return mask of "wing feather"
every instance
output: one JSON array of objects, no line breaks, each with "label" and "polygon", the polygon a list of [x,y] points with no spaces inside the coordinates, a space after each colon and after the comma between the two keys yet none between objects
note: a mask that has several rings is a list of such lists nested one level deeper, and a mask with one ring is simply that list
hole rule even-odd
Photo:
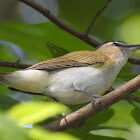
[{"label": "wing feather", "polygon": [[75,52],[69,53],[63,56],[56,58],[44,61],[40,63],[34,65],[26,69],[31,69],[48,70],[52,70],[64,68],[77,67],[87,66],[92,65],[96,67],[105,64],[105,63],[109,58],[106,56],[96,51],[77,51],[79,52]]}]

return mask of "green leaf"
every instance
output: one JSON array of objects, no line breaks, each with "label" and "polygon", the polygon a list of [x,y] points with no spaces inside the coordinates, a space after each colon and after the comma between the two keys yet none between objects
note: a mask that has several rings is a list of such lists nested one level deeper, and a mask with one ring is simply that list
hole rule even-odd
[{"label": "green leaf", "polygon": [[[46,38],[45,33],[46,32],[42,30],[44,29],[40,29],[38,28],[33,26],[33,25],[15,24],[2,24],[1,22],[0,26],[0,30],[1,30],[0,34],[0,38],[6,41],[12,42],[13,43],[21,47],[22,47],[23,51],[27,52],[32,55],[29,56],[32,57],[35,59],[37,55],[38,60],[39,59],[41,59],[43,60],[47,58],[51,58],[52,57],[49,51],[47,50],[46,45],[46,40],[43,38]],[[8,50],[7,53],[9,53]]]},{"label": "green leaf", "polygon": [[128,81],[132,79],[138,75],[136,74],[128,73],[122,72],[120,73],[119,73],[117,78],[120,79],[122,79],[124,81]]},{"label": "green leaf", "polygon": [[[14,58],[9,50],[7,48],[3,49],[0,44],[0,51],[2,55],[0,55],[0,60],[5,60],[5,61],[17,61],[17,59]],[[6,52],[6,51],[8,51]],[[7,53],[7,52],[9,52]]]},{"label": "green leaf", "polygon": [[36,127],[35,128],[29,131],[29,135],[31,139],[36,140],[81,140],[75,136],[72,135],[67,133],[61,132],[52,132]]},{"label": "green leaf", "polygon": [[19,102],[12,98],[6,95],[4,95],[0,94],[0,110],[6,110],[13,106],[14,104],[15,106],[18,102],[19,104]]},{"label": "green leaf", "polygon": [[61,104],[53,102],[27,102],[24,104],[19,104],[10,109],[7,113],[12,116],[16,118],[19,122],[20,123],[24,124],[24,125],[32,123],[37,123],[49,118],[58,114],[62,114],[63,112],[68,111],[68,108],[65,106]]},{"label": "green leaf", "polygon": [[83,124],[80,128],[84,130],[92,130],[96,128],[97,126],[102,124],[106,122],[112,118],[114,114],[114,110],[111,108],[107,109],[109,110],[103,111],[91,117],[83,123]]},{"label": "green leaf", "polygon": [[139,90],[135,92],[135,96],[140,97],[140,90]]},{"label": "green leaf", "polygon": [[132,74],[131,72],[133,68],[133,65],[129,63],[127,63],[121,70],[117,76],[114,82],[114,85],[118,85],[119,83],[119,85],[125,82],[127,82],[131,80],[132,79],[138,75],[136,74]]},{"label": "green leaf", "polygon": [[[36,59],[41,61],[52,58],[52,55],[50,51],[46,46],[46,44],[54,43],[56,46],[60,46],[66,50],[70,51],[68,52],[79,50],[92,50],[92,48],[91,46],[72,35],[59,28],[55,25],[53,23],[47,22],[48,23],[44,23],[35,25],[13,24],[4,24],[0,23],[0,38],[6,41],[12,42],[13,43],[23,48],[22,49],[22,50],[29,54],[33,54],[29,56],[31,57],[30,58]],[[9,52],[7,50],[7,56]]]},{"label": "green leaf", "polygon": [[70,52],[68,51],[67,50],[56,45],[52,43],[47,43],[47,47],[55,59],[55,57],[58,57],[64,55]]},{"label": "green leaf", "polygon": [[73,51],[84,50],[93,50],[93,47],[92,47],[83,41],[74,36],[67,32],[59,28],[55,25],[52,23],[41,23],[43,24],[34,25],[33,27],[36,29],[38,29],[42,31],[45,31],[44,38],[42,39],[48,43],[52,43],[56,45],[56,46],[60,46],[60,47],[65,49],[69,51],[69,52]]},{"label": "green leaf", "polygon": [[140,110],[136,108],[132,110],[131,114],[135,121],[140,125]]},{"label": "green leaf", "polygon": [[9,116],[4,114],[0,114],[0,140],[29,140],[28,136],[27,135],[27,131],[25,129],[18,126],[16,121],[12,118]]},{"label": "green leaf", "polygon": [[[68,23],[70,27],[71,26],[81,31],[81,32],[85,32],[85,31],[95,16],[98,10],[102,8],[105,2],[104,0],[97,1],[93,0],[88,0],[84,1],[78,0],[59,0],[60,11],[59,12],[59,18],[60,18],[66,22],[67,20],[67,25]],[[97,20],[98,20],[102,17],[100,15]],[[94,26],[93,27],[94,29]]]},{"label": "green leaf", "polygon": [[120,79],[124,81],[128,81],[132,79],[137,76],[136,74],[132,74],[131,72],[133,68],[133,65],[129,63],[127,63],[121,70],[118,75],[117,78],[118,79]]},{"label": "green leaf", "polygon": [[78,130],[75,130],[70,129],[66,131],[68,133],[79,138],[83,140],[125,140],[122,138],[118,138],[114,137],[104,136],[95,135],[87,131],[80,130],[76,129]]},{"label": "green leaf", "polygon": [[[136,13],[132,15],[127,18],[125,18],[122,22],[122,23],[119,27],[119,29],[117,33],[117,37],[116,37],[119,41],[120,39],[122,40],[132,44],[139,44],[140,29],[139,28],[140,20],[140,16],[136,11]],[[127,32],[127,37],[126,35]]]}]

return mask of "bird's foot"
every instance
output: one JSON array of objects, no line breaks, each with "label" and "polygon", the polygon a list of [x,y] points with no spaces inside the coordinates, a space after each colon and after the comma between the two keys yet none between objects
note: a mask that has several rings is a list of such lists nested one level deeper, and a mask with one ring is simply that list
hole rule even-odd
[{"label": "bird's foot", "polygon": [[99,99],[101,96],[99,95],[95,95],[97,96],[93,96],[95,97],[91,102],[91,103],[94,108],[95,101]]},{"label": "bird's foot", "polygon": [[[75,89],[77,88],[73,87],[74,90],[78,92],[84,93],[93,97],[95,98],[91,101],[91,103],[94,108],[95,101],[99,99],[99,98],[102,96],[91,93],[87,92],[83,90]],[[104,110],[107,111],[109,109],[107,108]]]},{"label": "bird's foot", "polygon": [[[95,101],[99,99],[101,96],[99,94],[98,97],[94,98],[91,102],[91,103],[94,108]],[[103,110],[107,111],[109,109],[107,108]]]},{"label": "bird's foot", "polygon": [[90,96],[94,97],[94,98],[91,102],[94,107],[94,105],[95,101],[101,97],[102,96],[98,95],[92,93],[86,92],[87,91],[76,89],[73,85],[73,89],[78,92],[84,93]]}]

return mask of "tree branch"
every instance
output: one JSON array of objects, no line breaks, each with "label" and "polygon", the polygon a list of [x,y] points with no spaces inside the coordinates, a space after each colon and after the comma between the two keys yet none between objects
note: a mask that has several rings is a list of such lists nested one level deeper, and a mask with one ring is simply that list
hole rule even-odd
[{"label": "tree branch", "polygon": [[84,121],[90,117],[102,111],[119,101],[126,98],[129,95],[136,91],[140,88],[140,75],[139,75],[133,79],[122,86],[111,92],[107,94],[95,101],[94,108],[91,103],[72,113],[66,116],[66,117],[59,120],[57,120],[48,124],[44,126],[45,129],[53,131],[62,131],[67,129],[73,126],[75,126],[75,124],[80,124],[80,122]]},{"label": "tree branch", "polygon": [[3,67],[8,67],[13,68],[24,69],[31,66],[31,65],[26,64],[22,64],[18,62],[12,62],[0,61],[0,66]]},{"label": "tree branch", "polygon": [[128,63],[129,61],[130,63],[140,65],[140,59],[132,58],[131,57],[128,59]]},{"label": "tree branch", "polygon": [[[96,47],[100,45],[101,45],[98,41],[94,39],[89,37],[90,36],[85,36],[85,33],[81,33],[77,31],[65,24],[54,16],[49,10],[43,7],[39,4],[32,0],[18,0],[28,5],[36,10],[46,17],[60,28],[66,31],[82,40],[90,45],[94,47]],[[107,0],[107,1],[104,6],[104,7],[99,10],[91,23],[90,26],[92,26],[97,18],[100,14],[107,6],[110,1],[111,3],[111,0]],[[140,60],[132,58],[129,58],[129,62],[133,64],[140,64]],[[91,27],[87,27],[90,28],[86,30],[89,30],[85,32],[89,32],[89,31]]]},{"label": "tree branch", "polygon": [[128,103],[135,107],[136,108],[140,111],[140,108],[135,104],[133,103],[135,102],[130,101],[132,100],[127,99]]},{"label": "tree branch", "polygon": [[137,97],[133,95],[129,96],[125,99],[128,100],[126,99],[133,101],[140,103],[140,97]]},{"label": "tree branch", "polygon": [[53,15],[50,11],[39,4],[32,0],[18,0],[28,5],[36,10],[46,17],[60,28],[77,37],[90,45],[96,47],[100,45],[100,43],[96,40],[88,36],[87,38],[84,33],[79,32],[76,30],[72,28],[65,24]]},{"label": "tree branch", "polygon": [[107,8],[108,4],[113,0],[107,0],[103,7],[98,11],[93,19],[87,29],[85,33],[86,36],[88,36],[89,32],[91,29],[96,20],[99,16],[101,13],[102,12],[106,9],[104,8]]}]

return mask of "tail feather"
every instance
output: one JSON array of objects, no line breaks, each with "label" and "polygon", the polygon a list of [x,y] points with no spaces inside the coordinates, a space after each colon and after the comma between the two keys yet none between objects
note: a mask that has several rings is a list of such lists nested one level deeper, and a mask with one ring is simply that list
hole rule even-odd
[{"label": "tail feather", "polygon": [[11,87],[18,90],[30,92],[35,93],[40,93],[44,92],[45,88],[47,87],[49,83],[48,81],[49,73],[47,71],[39,70],[19,70],[21,71],[17,71],[9,73],[0,73],[0,85],[5,85],[9,87]]},{"label": "tail feather", "polygon": [[8,81],[4,78],[6,74],[7,75],[12,73],[9,72],[7,73],[0,73],[0,85],[8,85]]}]

